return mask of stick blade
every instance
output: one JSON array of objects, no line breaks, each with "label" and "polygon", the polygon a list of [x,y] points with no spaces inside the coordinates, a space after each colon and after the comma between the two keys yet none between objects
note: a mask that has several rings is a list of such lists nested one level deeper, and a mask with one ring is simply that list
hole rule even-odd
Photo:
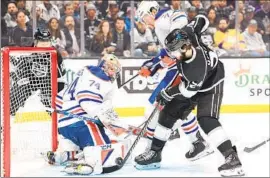
[{"label": "stick blade", "polygon": [[249,153],[253,151],[254,149],[246,147],[244,149],[245,152]]}]

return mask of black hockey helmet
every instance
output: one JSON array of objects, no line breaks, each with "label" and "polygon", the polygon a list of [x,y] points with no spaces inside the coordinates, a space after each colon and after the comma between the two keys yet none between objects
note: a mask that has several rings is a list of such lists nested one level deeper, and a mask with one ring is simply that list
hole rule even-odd
[{"label": "black hockey helmet", "polygon": [[43,41],[50,41],[51,39],[51,32],[50,34],[49,30],[43,29],[45,30],[41,30],[38,28],[35,33],[34,36],[34,40]]},{"label": "black hockey helmet", "polygon": [[183,51],[185,46],[187,46],[191,44],[190,40],[187,33],[183,30],[179,29],[174,29],[173,31],[169,33],[165,39],[165,43],[166,49],[168,52],[179,51]]}]

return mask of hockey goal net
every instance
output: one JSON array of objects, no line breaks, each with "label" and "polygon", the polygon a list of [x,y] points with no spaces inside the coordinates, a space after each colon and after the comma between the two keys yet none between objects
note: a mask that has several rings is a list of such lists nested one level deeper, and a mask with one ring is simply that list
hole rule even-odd
[{"label": "hockey goal net", "polygon": [[42,160],[44,165],[44,161],[40,153],[55,149],[57,148],[57,122],[56,113],[47,113],[45,107],[55,107],[54,100],[57,93],[57,56],[56,51],[52,48],[36,48],[26,47],[24,48],[6,47],[1,49],[1,177],[20,176],[24,175],[28,170],[30,168],[37,169],[38,164],[36,164],[35,160]]}]

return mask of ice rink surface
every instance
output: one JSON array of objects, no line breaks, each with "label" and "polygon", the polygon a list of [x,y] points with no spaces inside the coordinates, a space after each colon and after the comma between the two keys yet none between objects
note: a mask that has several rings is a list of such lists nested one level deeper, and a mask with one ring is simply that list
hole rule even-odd
[{"label": "ice rink surface", "polygon": [[[244,147],[251,147],[269,138],[269,113],[263,114],[227,114],[221,115],[221,121],[226,132],[238,149],[239,154],[246,176],[251,177],[270,177],[269,168],[269,142],[251,153],[247,153],[243,151]],[[99,175],[102,177],[110,176],[111,177],[187,177],[207,177],[220,176],[217,169],[220,165],[224,163],[224,160],[220,153],[215,149],[215,153],[211,155],[194,162],[190,162],[186,160],[184,155],[189,149],[190,145],[187,138],[181,130],[181,138],[168,142],[163,152],[161,168],[157,170],[140,171],[135,169],[132,161],[128,163],[120,170],[110,174]],[[60,166],[51,166],[46,164],[42,157],[37,159],[20,163],[24,166],[16,166],[16,163],[13,164],[12,172],[12,176],[23,176],[28,177],[32,176],[39,177],[60,177],[67,176],[65,173],[61,172],[64,168]],[[143,137],[134,151],[133,158],[144,150],[145,140]],[[125,118],[124,121],[134,125],[139,125],[144,120],[141,118]]]}]

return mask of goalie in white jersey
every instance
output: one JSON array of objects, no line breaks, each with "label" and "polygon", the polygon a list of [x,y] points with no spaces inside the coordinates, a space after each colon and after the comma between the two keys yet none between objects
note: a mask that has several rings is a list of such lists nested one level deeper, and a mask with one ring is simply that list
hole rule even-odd
[{"label": "goalie in white jersey", "polygon": [[[139,20],[143,22],[147,25],[153,27],[158,38],[163,48],[161,50],[159,55],[143,63],[139,73],[142,76],[146,77],[153,76],[160,69],[167,68],[166,74],[153,92],[149,99],[150,104],[149,111],[152,111],[155,100],[160,91],[171,86],[178,85],[181,80],[176,64],[175,59],[169,55],[165,49],[165,39],[168,34],[175,29],[181,29],[186,27],[188,23],[187,16],[184,11],[180,10],[174,10],[169,8],[159,9],[159,4],[155,1],[142,1],[139,6],[137,12],[137,16]],[[192,113],[188,112],[185,112],[178,122],[174,126],[173,131],[177,128],[181,127],[185,133],[189,138],[192,144],[192,149],[185,154],[186,158],[193,161],[210,154],[214,151],[210,149],[208,145],[201,135],[199,131],[199,127],[196,116]],[[149,139],[148,145],[146,149],[149,149],[150,144],[153,137],[155,129],[159,129],[158,120],[157,114],[153,119],[148,126],[147,131],[147,136]],[[209,23],[206,17],[202,16],[196,16],[194,26],[195,29],[197,24],[204,24],[202,29],[206,29]],[[199,45],[199,42],[194,42],[193,46]],[[194,34],[194,36],[200,36],[201,30],[198,34]],[[135,161],[140,158],[140,156],[136,156]],[[145,114],[147,119],[150,112]],[[197,20],[203,23],[196,23]]]},{"label": "goalie in white jersey", "polygon": [[[112,107],[111,102],[113,95],[113,90],[115,86],[113,83],[120,71],[121,67],[117,57],[113,55],[109,54],[102,59],[98,66],[87,66],[78,72],[76,79],[63,91],[58,94],[56,99],[57,109],[58,110],[67,112],[77,116],[81,116],[94,119],[95,118],[97,122],[93,122],[77,117],[72,117],[69,115],[60,115],[58,119],[59,147],[57,152],[48,152],[47,156],[51,164],[60,164],[70,159],[70,156],[74,156],[74,151],[82,150],[84,159],[80,159],[77,163],[66,166],[64,171],[69,174],[77,174],[81,175],[98,174],[104,172],[104,166],[115,166],[115,159],[120,157],[123,158],[126,145],[128,144],[124,142],[120,143],[112,144],[110,139],[106,133],[104,127],[97,123],[113,122],[118,118]],[[105,152],[102,152],[102,148],[106,150]]]}]

